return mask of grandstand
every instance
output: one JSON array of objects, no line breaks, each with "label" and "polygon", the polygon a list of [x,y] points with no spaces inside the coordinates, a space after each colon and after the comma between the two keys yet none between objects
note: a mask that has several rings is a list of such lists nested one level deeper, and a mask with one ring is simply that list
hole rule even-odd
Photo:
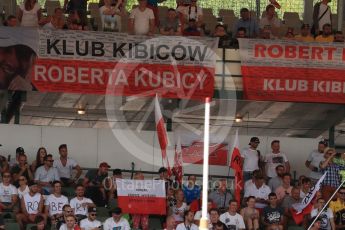
[{"label": "grandstand", "polygon": [[[90,0],[79,8],[73,5],[63,9],[64,1],[42,1],[25,1],[1,1],[3,25],[0,30],[0,229],[88,229],[92,227],[108,230],[119,229],[197,229],[202,223],[201,204],[208,202],[208,216],[207,229],[234,229],[303,230],[315,225],[313,229],[344,229],[345,195],[344,185],[345,157],[345,98],[344,63],[345,59],[342,12],[337,12],[338,2],[323,3],[313,17],[313,7],[318,2],[279,1],[280,9],[264,0],[257,7],[255,1],[186,1],[177,6],[175,1],[168,0],[156,5],[149,0],[109,1]],[[205,119],[205,98],[212,98],[210,105],[210,122],[208,200],[202,200],[203,154]],[[316,33],[310,33],[317,15]]]}]

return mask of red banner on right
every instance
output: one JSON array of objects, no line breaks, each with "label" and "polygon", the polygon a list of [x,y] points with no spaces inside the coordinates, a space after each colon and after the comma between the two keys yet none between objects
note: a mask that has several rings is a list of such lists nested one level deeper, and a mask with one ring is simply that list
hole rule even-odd
[{"label": "red banner on right", "polygon": [[284,101],[299,102],[312,102],[341,103],[345,103],[345,48],[343,44],[331,43],[313,43],[282,40],[272,40],[240,39],[240,46],[241,68],[243,79],[243,88],[245,99],[254,100]]}]

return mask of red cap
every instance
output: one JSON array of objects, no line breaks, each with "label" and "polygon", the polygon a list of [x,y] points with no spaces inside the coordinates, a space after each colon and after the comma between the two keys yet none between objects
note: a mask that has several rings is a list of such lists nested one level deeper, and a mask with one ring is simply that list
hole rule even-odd
[{"label": "red cap", "polygon": [[104,162],[100,163],[99,167],[104,167],[111,168],[111,167],[108,163]]}]

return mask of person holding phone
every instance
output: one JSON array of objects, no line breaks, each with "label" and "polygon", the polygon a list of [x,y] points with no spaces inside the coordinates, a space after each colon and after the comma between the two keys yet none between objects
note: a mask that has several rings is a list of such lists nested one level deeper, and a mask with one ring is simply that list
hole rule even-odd
[{"label": "person holding phone", "polygon": [[18,158],[18,164],[14,166],[11,170],[11,172],[13,183],[16,187],[19,187],[19,178],[22,176],[24,176],[27,180],[29,182],[33,180],[33,175],[27,162],[27,156],[24,154],[20,154]]}]

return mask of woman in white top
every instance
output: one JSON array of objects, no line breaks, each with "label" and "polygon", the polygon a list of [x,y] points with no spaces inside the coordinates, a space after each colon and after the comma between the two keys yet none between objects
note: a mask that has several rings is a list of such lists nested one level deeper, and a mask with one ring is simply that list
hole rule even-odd
[{"label": "woman in white top", "polygon": [[25,0],[23,4],[20,5],[17,13],[17,17],[19,21],[21,26],[30,27],[38,27],[42,16],[40,6],[37,1],[38,0]]},{"label": "woman in white top", "polygon": [[99,8],[102,21],[102,24],[103,30],[108,31],[121,31],[121,12],[120,8],[124,8],[120,5],[122,5],[122,0],[117,0],[117,2],[115,6],[111,5],[111,0],[104,0],[104,4],[100,9]]},{"label": "woman in white top", "polygon": [[176,205],[171,208],[171,213],[174,218],[176,222],[176,224],[182,223],[184,219],[184,212],[189,209],[189,207],[184,201],[184,194],[182,190],[180,189],[181,190],[177,190],[175,194],[176,200]]},{"label": "woman in white top", "polygon": [[18,190],[18,195],[21,200],[22,198],[25,194],[29,192],[29,188],[27,184],[27,180],[25,176],[20,176],[19,179],[19,186],[17,190]]}]

